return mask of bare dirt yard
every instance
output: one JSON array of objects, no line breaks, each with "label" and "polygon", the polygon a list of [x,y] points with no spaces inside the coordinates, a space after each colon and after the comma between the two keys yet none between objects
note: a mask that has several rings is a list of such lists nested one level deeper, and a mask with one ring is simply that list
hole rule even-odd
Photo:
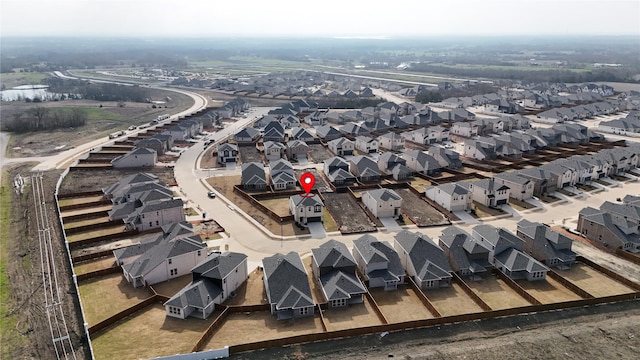
[{"label": "bare dirt yard", "polygon": [[189,353],[203,333],[220,312],[215,312],[206,320],[193,318],[179,319],[166,316],[165,308],[159,303],[148,307],[132,316],[119,322],[93,338],[92,343],[96,359],[145,359],[182,353]]},{"label": "bare dirt yard", "polygon": [[322,195],[325,200],[325,206],[335,220],[338,226],[338,230],[344,234],[376,231],[376,228],[374,224],[352,196],[348,193],[324,193]]},{"label": "bare dirt yard", "polygon": [[239,147],[240,156],[242,163],[255,162],[264,163],[264,157],[257,149],[253,144],[248,146],[243,146]]},{"label": "bare dirt yard", "polygon": [[409,189],[397,189],[396,191],[402,198],[402,202],[401,211],[413,222],[418,226],[429,226],[450,224],[450,223],[445,216]]},{"label": "bare dirt yard", "polygon": [[318,170],[314,168],[311,168],[303,170],[294,170],[294,174],[298,180],[302,174],[308,172],[314,175],[316,180],[312,189],[318,191],[323,192],[330,192],[331,188],[325,180],[324,176],[320,174]]},{"label": "bare dirt yard", "polygon": [[74,263],[74,271],[76,275],[78,275],[91,272],[105,269],[116,266],[115,259],[112,255],[108,257],[100,258],[96,260],[80,262],[81,263]]},{"label": "bare dirt yard", "polygon": [[545,281],[537,281],[517,280],[516,282],[525,290],[537,300],[544,304],[561,302],[581,299],[581,297],[571,291],[552,278],[547,276]]},{"label": "bare dirt yard", "polygon": [[[140,170],[105,169],[103,170],[82,170],[70,171],[63,181],[60,190],[61,194],[73,193],[91,191],[99,191],[110,186],[126,177],[140,172]],[[160,181],[167,185],[175,184],[175,179],[173,173],[173,169],[162,167],[145,169],[144,172],[150,173],[158,177]]]},{"label": "bare dirt yard", "polygon": [[267,298],[263,280],[263,272],[257,269],[256,269],[250,273],[247,281],[236,290],[236,295],[227,301],[224,305],[232,306],[265,304]]},{"label": "bare dirt yard", "polygon": [[382,324],[369,300],[365,296],[363,304],[357,304],[342,308],[330,308],[323,311],[323,315],[326,327],[328,331],[332,331],[345,329],[349,329],[357,327],[364,327]]},{"label": "bare dirt yard", "polygon": [[317,163],[321,163],[325,160],[331,158],[333,155],[329,152],[327,148],[320,144],[310,144],[309,146],[310,150],[309,155],[313,162]]},{"label": "bare dirt yard", "polygon": [[75,108],[83,109],[87,117],[86,125],[76,128],[62,129],[21,134],[12,134],[7,151],[7,157],[23,157],[48,155],[100,138],[118,130],[125,130],[131,125],[140,125],[148,122],[163,114],[180,112],[189,108],[194,103],[191,98],[182,94],[157,90],[151,90],[155,95],[162,98],[169,95],[172,100],[160,107],[152,108],[152,104],[144,103],[124,102],[122,107],[118,102],[102,102],[90,100],[75,100],[53,101],[39,103],[13,102],[2,102],[2,116],[8,119],[17,114],[22,113],[37,106],[52,110],[69,111]]},{"label": "bare dirt yard", "polygon": [[433,314],[423,305],[420,299],[413,289],[405,285],[400,285],[397,290],[391,291],[386,291],[380,288],[370,289],[370,293],[374,299],[380,310],[389,323],[393,323],[400,322],[423,319],[434,318]]},{"label": "bare dirt yard", "polygon": [[518,307],[531,305],[530,303],[513,290],[502,280],[495,276],[492,275],[484,277],[481,281],[468,281],[467,284],[491,309],[495,310]]},{"label": "bare dirt yard", "polygon": [[565,278],[570,281],[593,296],[598,297],[634,292],[634,290],[614,280],[590,267],[580,263],[575,263],[570,270],[565,270],[559,273]]},{"label": "bare dirt yard", "polygon": [[471,313],[482,312],[483,310],[474,302],[472,298],[467,295],[459,284],[452,282],[450,286],[445,288],[431,289],[424,291],[425,294],[431,303],[442,316],[447,316]]}]

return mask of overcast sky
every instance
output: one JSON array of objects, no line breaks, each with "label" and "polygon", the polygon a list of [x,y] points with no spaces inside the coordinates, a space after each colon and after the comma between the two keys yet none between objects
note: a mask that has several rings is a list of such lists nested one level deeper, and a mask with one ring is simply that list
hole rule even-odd
[{"label": "overcast sky", "polygon": [[388,1],[334,0],[73,0],[0,0],[1,36],[38,36],[42,35],[91,36],[230,36],[357,36],[370,37],[464,35],[640,35],[640,0],[475,0],[398,0]]}]

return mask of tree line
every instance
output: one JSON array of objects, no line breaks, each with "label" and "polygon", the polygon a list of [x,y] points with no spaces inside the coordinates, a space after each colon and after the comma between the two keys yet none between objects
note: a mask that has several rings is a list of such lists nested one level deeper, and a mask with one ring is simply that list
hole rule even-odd
[{"label": "tree line", "polygon": [[16,133],[21,133],[43,131],[58,129],[79,127],[85,125],[87,120],[87,115],[84,110],[79,108],[63,109],[53,109],[37,106],[20,113],[16,113],[10,118],[2,122],[3,130]]}]

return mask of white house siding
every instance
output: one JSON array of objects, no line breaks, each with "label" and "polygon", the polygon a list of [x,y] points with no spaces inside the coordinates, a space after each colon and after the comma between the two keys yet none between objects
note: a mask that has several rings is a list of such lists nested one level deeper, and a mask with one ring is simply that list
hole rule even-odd
[{"label": "white house siding", "polygon": [[228,298],[231,293],[237,290],[237,288],[243,284],[247,280],[248,274],[247,261],[246,259],[241,263],[224,278],[222,286],[223,293],[220,299],[219,303],[221,303]]},{"label": "white house siding", "polygon": [[136,226],[140,226],[136,230],[143,231],[158,228],[167,224],[185,221],[185,216],[183,206],[175,207],[157,211],[153,211],[141,214],[140,217],[141,222]]},{"label": "white house siding", "polygon": [[[200,249],[200,256],[198,256],[198,251],[194,251],[171,258],[171,264],[169,264],[169,259],[167,259],[149,272],[144,278],[146,284],[151,285],[171,279],[188,274],[190,274],[191,269],[201,261],[205,259],[207,254],[207,248]],[[177,269],[177,274],[170,276],[170,269]]]},{"label": "white house siding", "polygon": [[471,203],[471,198],[470,194],[460,195],[461,194],[454,195],[458,199],[454,199],[454,196],[447,193],[443,191],[437,187],[433,187],[426,190],[425,194],[428,198],[432,200],[447,210],[452,212],[457,211],[466,211],[470,209]]},{"label": "white house siding", "polygon": [[396,217],[400,214],[401,200],[395,200],[391,199],[385,202],[381,200],[379,201],[371,196],[367,191],[362,196],[362,200],[364,204],[375,216],[379,218],[386,217]]},{"label": "white house siding", "polygon": [[133,155],[127,154],[115,160],[112,164],[114,168],[123,168],[146,167],[154,167],[157,160],[157,154],[154,150],[154,152],[150,154],[136,155],[138,154]]},{"label": "white house siding", "polygon": [[516,183],[495,177],[495,182],[510,187],[509,196],[519,200],[524,200],[529,199],[533,197],[534,185],[533,181],[529,181],[528,183],[524,184]]}]

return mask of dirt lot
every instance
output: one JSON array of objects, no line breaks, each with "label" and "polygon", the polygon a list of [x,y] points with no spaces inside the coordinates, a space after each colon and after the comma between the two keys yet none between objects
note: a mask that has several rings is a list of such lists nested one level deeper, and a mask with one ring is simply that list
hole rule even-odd
[{"label": "dirt lot", "polygon": [[[61,194],[73,193],[91,191],[98,191],[110,186],[126,177],[141,172],[138,170],[105,169],[103,170],[70,171],[63,181],[60,190]],[[175,184],[175,179],[173,173],[173,169],[161,167],[146,169],[144,172],[150,173],[158,177],[160,181],[166,185]]]},{"label": "dirt lot", "polygon": [[98,237],[103,236],[121,233],[123,233],[126,229],[125,225],[120,224],[115,225],[96,230],[89,231],[68,235],[67,239],[69,243]]},{"label": "dirt lot", "polygon": [[519,295],[513,290],[502,280],[494,276],[486,276],[480,281],[467,282],[467,285],[490,307],[495,310],[517,307],[531,305],[529,302]]},{"label": "dirt lot", "polygon": [[309,146],[310,150],[309,155],[313,162],[317,163],[321,163],[325,160],[330,158],[333,156],[323,145],[319,144],[310,144]]},{"label": "dirt lot", "polygon": [[115,258],[112,256],[106,257],[91,261],[85,261],[74,265],[74,271],[77,275],[91,272],[95,271],[109,268],[115,265]]},{"label": "dirt lot", "polygon": [[65,211],[61,211],[61,215],[63,219],[67,217],[68,217],[85,214],[92,212],[101,212],[105,213],[113,208],[113,206],[111,205],[101,205],[103,206],[99,206],[88,208],[84,208],[72,210]]},{"label": "dirt lot", "polygon": [[267,298],[263,280],[263,272],[256,269],[249,274],[249,278],[241,287],[236,290],[236,296],[228,300],[225,304],[229,306],[246,305],[254,305],[266,303]]},{"label": "dirt lot", "polygon": [[255,162],[264,163],[264,158],[262,154],[257,150],[255,146],[251,145],[252,146],[245,146],[239,147],[240,156],[242,163]]},{"label": "dirt lot", "polygon": [[402,204],[401,211],[414,223],[419,226],[429,226],[450,224],[450,223],[445,216],[419,197],[409,189],[397,189],[396,191],[402,198]]},{"label": "dirt lot", "polygon": [[381,288],[370,289],[371,294],[379,308],[389,323],[392,323],[423,319],[433,318],[433,314],[423,305],[414,290],[405,285],[400,285],[396,291],[386,291]]},{"label": "dirt lot", "polygon": [[89,325],[93,325],[129,307],[134,305],[151,296],[150,291],[144,287],[140,288],[135,288],[124,279],[122,273],[118,273],[92,279],[79,283],[79,293],[82,301],[85,314],[85,318]]},{"label": "dirt lot", "polygon": [[170,95],[172,100],[166,103],[167,107],[152,109],[151,104],[126,102],[124,107],[119,107],[117,102],[102,102],[90,100],[71,100],[44,102],[36,104],[23,102],[2,102],[3,117],[10,118],[14,114],[21,113],[36,106],[55,109],[83,108],[87,115],[87,124],[79,128],[63,129],[33,133],[12,135],[7,151],[7,156],[20,157],[49,155],[57,152],[56,147],[64,146],[64,149],[75,146],[103,137],[117,130],[124,130],[131,125],[140,125],[155,119],[159,115],[171,112],[175,113],[189,108],[194,103],[191,98],[182,94],[152,90],[162,97]]},{"label": "dirt lot", "polygon": [[98,195],[94,196],[80,197],[76,198],[62,199],[59,200],[59,206],[62,207],[72,205],[84,204],[99,201],[103,199],[102,195]]},{"label": "dirt lot", "polygon": [[275,213],[280,216],[287,216],[290,214],[289,205],[289,197],[284,198],[278,198],[266,199],[260,200],[260,203]]},{"label": "dirt lot", "polygon": [[[52,344],[44,303],[44,297],[42,289],[42,277],[35,216],[31,187],[28,182],[23,195],[16,196],[12,188],[8,187],[8,179],[12,179],[19,173],[27,177],[33,164],[26,164],[22,166],[4,167],[8,174],[4,179],[1,195],[2,201],[2,229],[0,254],[2,261],[2,284],[1,299],[2,319],[0,323],[1,332],[0,359],[55,359],[55,354]],[[67,327],[78,359],[87,358],[86,345],[77,298],[73,293],[73,286],[70,270],[54,205],[53,191],[61,171],[44,173],[43,181],[48,220],[51,225],[52,244],[56,258],[57,275]]]},{"label": "dirt lot", "polygon": [[167,356],[179,353],[189,353],[202,334],[218,314],[213,313],[209,319],[205,320],[190,318],[184,320],[168,317],[164,308],[160,304],[149,307],[133,316],[122,321],[92,339],[92,344],[96,359],[146,359],[161,356]]},{"label": "dirt lot", "polygon": [[354,198],[348,193],[324,193],[323,196],[325,200],[325,206],[335,220],[338,226],[338,228],[343,234],[365,232],[375,231],[376,228],[365,212],[358,204]]},{"label": "dirt lot", "polygon": [[104,216],[100,217],[90,218],[88,219],[70,222],[65,222],[64,225],[65,230],[70,229],[76,228],[84,226],[96,224],[105,223],[109,221],[109,217],[107,216]]},{"label": "dirt lot", "polygon": [[188,274],[170,280],[155,284],[151,286],[158,294],[163,295],[170,297],[174,295],[180,290],[190,283],[192,279],[192,274]]},{"label": "dirt lot", "polygon": [[363,304],[357,304],[342,308],[330,308],[324,311],[323,312],[326,327],[328,331],[332,331],[352,328],[357,327],[362,327],[382,324],[375,312],[372,305],[365,296]]},{"label": "dirt lot", "polygon": [[429,300],[442,316],[458,315],[468,313],[482,312],[482,310],[464,291],[461,286],[454,282],[447,288],[431,289],[425,291],[425,294]]},{"label": "dirt lot", "polygon": [[312,173],[315,177],[316,181],[313,186],[312,190],[316,190],[323,193],[332,191],[331,188],[325,180],[324,176],[320,174],[320,172],[314,168],[302,170],[294,170],[294,174],[298,180],[302,174],[306,172]]},{"label": "dirt lot", "polygon": [[285,236],[309,234],[308,229],[301,229],[295,225],[293,221],[289,221],[281,223],[272,219],[269,215],[259,209],[248,201],[233,192],[233,185],[240,184],[240,176],[218,176],[207,179],[208,183],[235,205],[268,229],[274,234],[282,234]]},{"label": "dirt lot", "polygon": [[226,345],[233,345],[280,338],[296,335],[314,333],[319,333],[323,331],[321,320],[317,313],[314,317],[286,320],[277,320],[275,316],[267,311],[262,312],[242,313],[231,313],[219,330],[215,332],[209,342],[204,345],[204,349],[222,348]]}]

